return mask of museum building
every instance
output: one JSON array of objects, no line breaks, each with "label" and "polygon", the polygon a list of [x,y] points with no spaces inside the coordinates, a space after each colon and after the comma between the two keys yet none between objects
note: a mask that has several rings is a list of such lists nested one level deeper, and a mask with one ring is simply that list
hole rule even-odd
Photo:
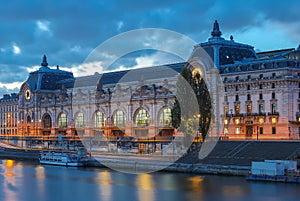
[{"label": "museum building", "polygon": [[[79,134],[85,136],[128,136],[139,137],[158,136],[171,136],[176,134],[171,124],[171,110],[174,104],[174,95],[177,77],[184,66],[189,66],[189,62],[178,63],[152,67],[103,73],[80,77],[74,77],[72,73],[59,69],[59,66],[49,68],[46,56],[44,56],[40,67],[37,71],[31,72],[18,93],[4,95],[0,100],[0,136],[57,136],[59,132],[66,136],[75,136]],[[243,140],[267,140],[300,139],[300,47],[287,49],[274,50],[266,52],[256,52],[253,46],[236,42],[231,35],[228,40],[223,38],[217,21],[215,21],[211,35],[208,41],[195,45],[193,50],[203,49],[213,62],[208,68],[220,75],[224,88],[224,100],[216,107],[221,107],[222,113],[216,113],[222,120],[222,128],[218,133],[222,139]],[[195,66],[190,69],[194,70]]]}]

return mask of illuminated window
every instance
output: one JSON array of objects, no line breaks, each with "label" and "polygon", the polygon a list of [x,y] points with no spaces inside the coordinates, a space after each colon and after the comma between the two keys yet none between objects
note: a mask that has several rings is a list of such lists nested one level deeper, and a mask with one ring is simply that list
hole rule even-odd
[{"label": "illuminated window", "polygon": [[260,118],[259,121],[260,124],[263,124],[264,123],[264,119],[262,118]]},{"label": "illuminated window", "polygon": [[61,113],[58,118],[58,127],[62,128],[66,128],[67,126],[67,115],[65,113]]},{"label": "illuminated window", "polygon": [[252,111],[252,106],[253,105],[249,104],[247,106],[247,114],[250,114]]},{"label": "illuminated window", "polygon": [[237,127],[235,129],[235,134],[240,134],[240,129],[241,128]]},{"label": "illuminated window", "polygon": [[137,126],[148,126],[149,124],[149,117],[148,112],[144,109],[142,108],[138,110],[135,115],[135,122]]},{"label": "illuminated window", "polygon": [[235,119],[235,124],[239,124],[240,122],[240,120],[239,119]]},{"label": "illuminated window", "polygon": [[172,119],[171,114],[171,109],[167,107],[165,107],[161,112],[159,118],[159,125],[162,126],[171,126]]},{"label": "illuminated window", "polygon": [[235,107],[235,114],[239,114],[240,112],[240,107],[241,106],[237,105]]},{"label": "illuminated window", "polygon": [[226,119],[224,119],[224,124],[227,125],[228,124],[228,120]]},{"label": "illuminated window", "polygon": [[105,118],[103,113],[99,111],[97,111],[94,116],[94,124],[95,128],[99,128],[105,126]]},{"label": "illuminated window", "polygon": [[229,106],[224,106],[224,113],[227,114],[228,114],[229,111],[227,110],[229,110],[228,107]]},{"label": "illuminated window", "polygon": [[275,124],[277,120],[276,119],[274,116],[271,120],[272,124]]},{"label": "illuminated window", "polygon": [[126,123],[126,120],[124,112],[120,110],[117,110],[114,114],[113,119],[114,125],[118,127],[124,127]]},{"label": "illuminated window", "polygon": [[300,122],[300,117],[298,117],[298,122]]},{"label": "illuminated window", "polygon": [[80,128],[84,127],[84,116],[82,112],[80,112],[76,115],[75,120],[75,126],[76,128]]},{"label": "illuminated window", "polygon": [[224,128],[224,134],[228,134],[228,129],[226,128]]}]

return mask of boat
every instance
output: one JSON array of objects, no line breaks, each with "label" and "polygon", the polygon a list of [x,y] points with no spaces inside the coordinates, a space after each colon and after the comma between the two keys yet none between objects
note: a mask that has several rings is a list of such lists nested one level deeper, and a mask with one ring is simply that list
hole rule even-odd
[{"label": "boat", "polygon": [[266,160],[263,162],[252,162],[251,167],[251,173],[245,177],[247,178],[245,179],[252,181],[276,182],[293,183],[300,183],[300,171],[297,167],[297,161],[287,160]]},{"label": "boat", "polygon": [[87,163],[87,161],[85,157],[80,157],[76,154],[72,153],[65,153],[51,152],[47,152],[45,153],[41,153],[39,158],[40,164],[47,165],[57,165],[61,166],[80,167],[85,166]]}]

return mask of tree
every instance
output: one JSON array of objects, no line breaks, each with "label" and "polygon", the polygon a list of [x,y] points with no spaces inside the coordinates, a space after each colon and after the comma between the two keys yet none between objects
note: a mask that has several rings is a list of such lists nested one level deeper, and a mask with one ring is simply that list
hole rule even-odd
[{"label": "tree", "polygon": [[[190,86],[194,93],[197,100],[197,104],[192,104],[191,95],[186,86],[185,88],[181,83],[177,81],[177,93],[175,99],[174,106],[171,111],[172,119],[172,126],[179,129],[180,125],[185,128],[181,129],[185,131],[185,136],[189,135],[189,138],[194,137],[194,133],[191,133],[190,129],[185,126],[192,125],[196,120],[197,129],[201,136],[204,141],[208,132],[211,119],[211,101],[208,89],[206,84],[204,80],[201,76],[199,72],[197,71],[192,72],[187,66],[183,66],[182,70],[180,75],[185,79]],[[182,113],[180,104],[178,104],[183,102],[186,104],[190,104],[188,112]]]}]

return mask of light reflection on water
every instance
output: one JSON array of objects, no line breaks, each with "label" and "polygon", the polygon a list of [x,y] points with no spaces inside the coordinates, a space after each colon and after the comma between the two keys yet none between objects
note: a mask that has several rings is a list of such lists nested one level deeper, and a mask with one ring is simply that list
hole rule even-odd
[{"label": "light reflection on water", "polygon": [[0,160],[0,200],[10,201],[43,200],[61,200],[66,201],[70,200],[74,201],[79,200],[99,200],[103,201],[118,200],[141,200],[145,201],[164,200],[231,200],[265,200],[285,200],[294,201],[299,200],[299,185],[295,184],[282,184],[251,182],[247,182],[244,177],[232,177],[190,174],[172,173],[159,172],[158,173],[133,175],[116,172],[105,168],[70,168],[54,166],[42,166],[33,162],[23,162],[11,160]]}]

